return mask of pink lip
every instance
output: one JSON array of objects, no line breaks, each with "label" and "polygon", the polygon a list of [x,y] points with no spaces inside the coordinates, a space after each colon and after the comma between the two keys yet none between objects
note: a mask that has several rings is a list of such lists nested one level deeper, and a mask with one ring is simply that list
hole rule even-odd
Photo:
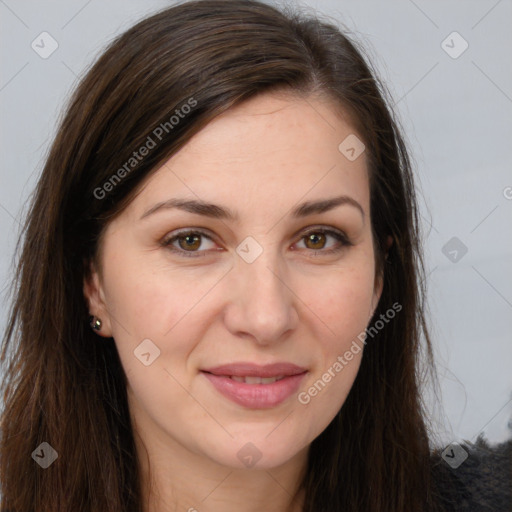
[{"label": "pink lip", "polygon": [[[307,372],[304,368],[288,363],[278,363],[262,366],[255,365],[251,363],[236,363],[203,370],[203,374],[221,394],[238,404],[247,408],[258,409],[272,408],[283,402],[298,390],[301,381]],[[272,377],[283,376],[285,377],[271,384],[250,384],[237,382],[229,377],[232,376]]]},{"label": "pink lip", "polygon": [[239,362],[215,367],[202,369],[203,372],[207,372],[215,375],[226,376],[246,376],[263,377],[261,378],[278,376],[280,375],[291,376],[303,373],[308,370],[306,369],[290,363],[277,363],[260,366],[252,363],[244,362]]}]

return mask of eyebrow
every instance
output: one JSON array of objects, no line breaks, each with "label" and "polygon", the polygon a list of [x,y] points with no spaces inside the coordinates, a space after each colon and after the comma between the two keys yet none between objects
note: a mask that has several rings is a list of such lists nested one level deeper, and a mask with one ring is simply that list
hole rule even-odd
[{"label": "eyebrow", "polygon": [[[140,219],[141,220],[161,210],[174,209],[179,209],[187,212],[217,219],[235,221],[239,219],[238,215],[228,208],[199,200],[174,198],[157,203],[143,214]],[[364,220],[365,212],[359,202],[349,196],[344,195],[338,197],[313,201],[305,202],[293,209],[291,213],[292,217],[296,218],[300,218],[315,214],[321,214],[342,205],[349,205],[354,207],[359,210]]]}]

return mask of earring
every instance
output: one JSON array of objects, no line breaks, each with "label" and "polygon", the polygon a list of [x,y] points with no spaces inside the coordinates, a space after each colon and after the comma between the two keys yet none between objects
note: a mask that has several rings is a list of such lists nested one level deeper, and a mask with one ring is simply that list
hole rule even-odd
[{"label": "earring", "polygon": [[90,316],[89,318],[89,322],[92,329],[98,331],[102,328],[101,327],[102,323],[100,319],[93,316]]}]

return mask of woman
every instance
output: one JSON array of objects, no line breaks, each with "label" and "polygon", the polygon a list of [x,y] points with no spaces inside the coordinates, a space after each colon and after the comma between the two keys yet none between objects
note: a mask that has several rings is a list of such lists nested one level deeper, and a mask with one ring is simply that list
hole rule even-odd
[{"label": "woman", "polygon": [[4,507],[13,511],[230,511],[397,511],[449,509],[439,483],[452,477],[440,458],[433,458],[419,392],[419,355],[431,365],[431,349],[423,312],[422,268],[413,180],[407,150],[377,80],[356,46],[332,24],[282,12],[261,2],[206,0],[177,5],[142,21],[112,43],[81,82],[68,107],[34,195],[18,269],[16,295],[4,341],[3,360],[9,348],[13,353],[6,370],[0,473]]}]

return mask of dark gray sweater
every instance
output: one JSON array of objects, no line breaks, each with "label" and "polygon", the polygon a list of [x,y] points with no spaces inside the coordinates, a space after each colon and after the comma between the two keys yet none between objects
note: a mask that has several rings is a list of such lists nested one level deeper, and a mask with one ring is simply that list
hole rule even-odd
[{"label": "dark gray sweater", "polygon": [[491,446],[480,437],[475,443],[462,442],[457,446],[451,446],[442,451],[438,451],[433,454],[433,472],[439,495],[446,512],[512,512],[512,439],[496,445]]}]

